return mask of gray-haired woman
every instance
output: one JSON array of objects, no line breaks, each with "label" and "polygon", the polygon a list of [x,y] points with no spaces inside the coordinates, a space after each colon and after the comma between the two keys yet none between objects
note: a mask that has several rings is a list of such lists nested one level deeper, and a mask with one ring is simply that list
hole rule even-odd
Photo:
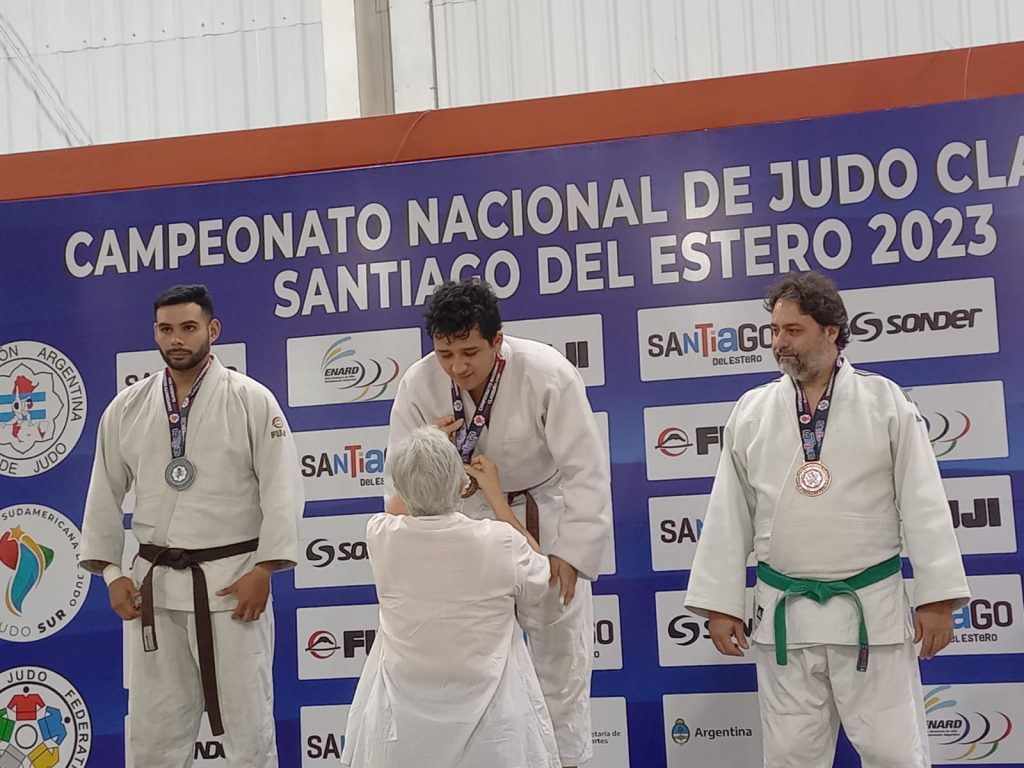
[{"label": "gray-haired woman", "polygon": [[[367,524],[367,542],[380,605],[380,626],[350,709],[342,764],[362,768],[528,768],[556,768],[560,765],[550,718],[514,611],[517,603],[539,600],[548,589],[549,561],[531,545],[502,495],[496,467],[482,455],[466,467],[448,438],[436,427],[422,427],[389,452],[387,470],[409,513],[405,515],[377,514]],[[475,477],[498,520],[472,520],[458,512],[467,471]]]}]

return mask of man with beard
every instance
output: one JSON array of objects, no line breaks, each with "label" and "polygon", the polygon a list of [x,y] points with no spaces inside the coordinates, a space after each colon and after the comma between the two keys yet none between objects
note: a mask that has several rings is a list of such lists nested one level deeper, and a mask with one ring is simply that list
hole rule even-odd
[{"label": "man with beard", "polygon": [[[271,392],[250,378],[225,368],[210,351],[222,330],[205,285],[171,287],[154,300],[154,338],[167,367],[163,373],[143,379],[119,393],[102,416],[84,518],[81,566],[106,580],[112,609],[130,625],[129,733],[135,768],[178,768],[190,765],[203,711],[207,711],[214,736],[223,736],[226,764],[235,768],[277,768],[273,705],[272,670],[274,623],[270,597],[271,572],[296,565],[298,523],[304,505],[296,450],[280,407]],[[141,547],[129,577],[120,572],[124,542],[122,501],[130,487],[136,496],[131,528]]]},{"label": "man with beard", "polygon": [[[930,659],[952,640],[952,611],[967,602],[969,592],[947,502],[925,424],[912,401],[890,380],[855,368],[839,354],[849,340],[847,313],[836,287],[823,276],[811,273],[787,278],[771,289],[764,303],[772,318],[773,352],[785,376],[744,394],[725,426],[723,448],[687,590],[686,607],[707,618],[710,637],[720,654],[739,657],[749,647],[744,628],[747,559],[753,551],[758,562],[751,651],[757,666],[766,768],[826,768],[832,765],[840,721],[867,768],[924,768],[930,764],[915,643],[920,642],[920,658]],[[914,569],[913,617],[902,580],[900,554],[905,544]]]}]

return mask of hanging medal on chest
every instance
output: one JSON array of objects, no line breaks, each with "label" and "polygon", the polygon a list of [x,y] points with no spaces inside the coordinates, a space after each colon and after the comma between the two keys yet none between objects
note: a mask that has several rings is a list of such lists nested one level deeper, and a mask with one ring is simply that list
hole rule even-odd
[{"label": "hanging medal on chest", "polygon": [[818,403],[815,411],[811,413],[808,400],[800,384],[795,382],[798,424],[805,461],[798,470],[795,477],[796,487],[801,494],[812,497],[820,496],[828,490],[832,482],[831,471],[820,459],[829,414],[831,409],[835,380],[841,364],[841,357],[837,359],[824,393]]},{"label": "hanging medal on chest", "polygon": [[210,358],[192,386],[184,400],[178,404],[175,385],[169,371],[165,370],[163,385],[163,392],[170,433],[171,460],[166,466],[164,475],[167,485],[178,492],[188,488],[194,483],[197,473],[195,465],[185,455],[185,442],[188,418],[196,396],[212,362]]},{"label": "hanging medal on chest", "polygon": [[[501,377],[506,363],[505,359],[499,354],[496,358],[480,400],[471,419],[468,416],[459,387],[452,381],[452,404],[455,417],[463,419],[463,423],[456,433],[455,444],[464,464],[470,464],[483,430],[489,422]],[[463,499],[472,496],[479,488],[478,482],[474,477],[469,476],[467,485],[462,494]]]}]

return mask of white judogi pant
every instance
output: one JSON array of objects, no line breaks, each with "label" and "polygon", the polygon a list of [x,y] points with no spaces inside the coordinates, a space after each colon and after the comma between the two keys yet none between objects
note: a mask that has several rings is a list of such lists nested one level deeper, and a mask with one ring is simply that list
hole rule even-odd
[{"label": "white judogi pant", "polygon": [[789,649],[787,666],[776,665],[773,645],[754,643],[762,724],[765,768],[832,768],[840,723],[861,757],[863,768],[927,768],[931,766],[919,667],[913,643],[908,639],[904,644],[871,646],[868,668],[863,672],[856,672],[858,645],[820,645]]},{"label": "white judogi pant", "polygon": [[[194,613],[156,608],[155,619],[159,648],[156,652],[144,653],[141,641],[141,620],[130,621],[129,743],[134,768],[189,768],[193,763],[196,741],[205,707],[200,677]],[[256,622],[242,622],[231,618],[231,611],[213,612],[212,618],[219,699],[225,733],[219,738],[224,746],[226,768],[278,768],[273,709],[272,665],[274,642],[274,616],[269,602],[266,610]]]},{"label": "white judogi pant", "polygon": [[576,583],[575,596],[563,611],[558,586],[549,588],[541,603],[530,607],[520,606],[518,613],[519,623],[527,633],[533,662],[553,725],[560,758],[563,766],[578,766],[593,756],[590,696],[590,683],[593,660],[594,626],[591,582],[581,578]]}]

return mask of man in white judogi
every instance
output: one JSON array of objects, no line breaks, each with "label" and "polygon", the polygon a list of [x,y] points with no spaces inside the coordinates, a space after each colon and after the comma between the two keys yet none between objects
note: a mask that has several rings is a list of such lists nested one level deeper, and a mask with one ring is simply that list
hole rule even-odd
[{"label": "man in white judogi", "polygon": [[[434,341],[434,351],[412,366],[401,380],[390,418],[389,450],[421,425],[439,424],[454,437],[465,462],[478,450],[495,462],[513,508],[550,558],[552,588],[538,605],[519,611],[519,620],[529,636],[532,657],[552,719],[563,766],[575,766],[592,756],[589,688],[593,654],[593,614],[590,581],[596,579],[611,527],[610,481],[599,432],[580,374],[564,357],[547,345],[502,335],[497,299],[486,283],[471,281],[439,286],[427,310],[427,330]],[[465,499],[462,512],[473,518],[491,517],[491,509],[479,492]],[[389,510],[401,502],[389,488]]]},{"label": "man in white judogi", "polygon": [[[493,463],[478,454],[468,471],[446,435],[434,427],[420,427],[387,453],[388,475],[408,507],[409,515],[377,514],[367,522],[367,544],[380,606],[380,627],[362,673],[348,717],[342,764],[357,768],[556,768],[560,765],[550,718],[515,613],[537,602],[548,592],[549,564],[508,507]],[[493,505],[496,520],[473,520],[457,512],[467,471],[473,472],[487,501]]]},{"label": "man in white judogi", "polygon": [[[297,527],[304,504],[297,454],[281,409],[268,389],[248,377],[225,368],[209,351],[221,331],[205,286],[175,286],[155,300],[155,339],[168,369],[120,392],[102,415],[83,526],[81,567],[104,576],[114,611],[131,625],[129,700],[130,751],[136,768],[180,768],[191,765],[204,705],[215,736],[223,734],[226,764],[235,768],[277,768],[272,683],[274,620],[269,600],[271,572],[296,565]],[[122,502],[130,487],[136,494],[131,528],[141,547],[130,577],[120,573],[124,536]]]},{"label": "man in white judogi", "polygon": [[[744,394],[726,424],[722,454],[688,586],[685,606],[707,618],[710,637],[721,654],[741,656],[748,645],[743,626],[747,559],[752,551],[758,560],[753,639],[767,768],[830,768],[840,721],[867,768],[923,768],[930,765],[915,642],[921,642],[920,657],[931,658],[952,640],[952,611],[967,602],[969,592],[944,490],[923,419],[896,383],[855,368],[839,354],[850,337],[846,311],[835,285],[822,276],[810,273],[785,279],[770,291],[764,306],[772,313],[773,351],[785,376]],[[913,619],[902,580],[900,553],[905,542],[915,575]]]}]

